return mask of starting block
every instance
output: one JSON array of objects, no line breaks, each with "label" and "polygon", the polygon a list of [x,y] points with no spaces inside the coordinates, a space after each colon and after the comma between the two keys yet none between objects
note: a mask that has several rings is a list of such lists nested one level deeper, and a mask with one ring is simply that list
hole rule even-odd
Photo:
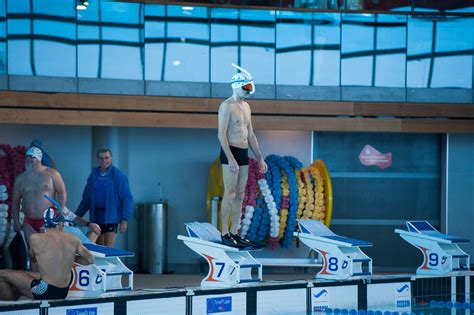
[{"label": "starting block", "polygon": [[[135,253],[122,250],[94,244],[88,240],[82,232],[78,228],[72,227],[65,227],[65,232],[71,233],[79,237],[85,246],[92,254],[95,258],[95,264],[85,266],[75,263],[72,270],[73,276],[68,296],[71,297],[91,297],[106,293],[120,291],[128,291],[133,290],[133,272],[124,265],[120,258],[123,257],[133,257]],[[125,280],[126,286],[123,287],[122,280]]]},{"label": "starting block", "polygon": [[417,274],[424,275],[443,275],[451,272],[464,271],[468,271],[470,264],[470,256],[461,250],[457,244],[462,243],[468,243],[469,240],[458,237],[440,233],[428,221],[406,221],[408,231],[397,229],[394,231],[406,241],[420,250],[423,254],[423,263],[417,270]]},{"label": "starting block", "polygon": [[[204,223],[194,222],[186,224],[186,228],[189,236],[178,235],[178,239],[184,241],[182,242],[205,259],[209,266],[209,271],[207,275],[201,282],[201,287],[215,287],[228,288],[240,283],[258,282],[262,282],[262,265],[250,255],[250,250],[244,250],[221,244],[221,234],[211,223]],[[258,273],[258,278],[252,279],[252,269],[256,269]]]},{"label": "starting block", "polygon": [[363,253],[359,247],[371,247],[372,243],[340,236],[334,233],[319,220],[300,219],[298,223],[300,231],[294,233],[303,243],[320,254],[323,260],[323,265],[321,271],[316,275],[316,279],[343,280],[356,276],[367,276],[372,275],[372,259]]}]

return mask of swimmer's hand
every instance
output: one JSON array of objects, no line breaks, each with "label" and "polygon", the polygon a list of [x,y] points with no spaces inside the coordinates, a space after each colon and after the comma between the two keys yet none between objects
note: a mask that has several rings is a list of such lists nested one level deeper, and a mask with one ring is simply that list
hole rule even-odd
[{"label": "swimmer's hand", "polygon": [[237,173],[239,171],[239,167],[235,159],[231,159],[230,161],[229,159],[229,168],[231,171],[232,172]]},{"label": "swimmer's hand", "polygon": [[260,173],[266,173],[268,169],[268,167],[266,163],[263,158],[260,158],[259,161],[259,167]]},{"label": "swimmer's hand", "polygon": [[99,236],[101,235],[101,230],[98,224],[91,222],[89,222],[88,225],[89,228],[91,232],[92,232]]},{"label": "swimmer's hand", "polygon": [[119,232],[121,233],[125,233],[127,231],[128,227],[128,221],[126,220],[121,220],[119,227]]}]

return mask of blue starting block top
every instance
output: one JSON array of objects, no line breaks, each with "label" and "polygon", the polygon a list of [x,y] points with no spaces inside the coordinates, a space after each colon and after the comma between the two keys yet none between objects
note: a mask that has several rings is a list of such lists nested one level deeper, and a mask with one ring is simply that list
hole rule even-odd
[{"label": "blue starting block top", "polygon": [[342,242],[349,243],[353,246],[364,247],[368,247],[374,245],[370,242],[356,239],[336,235],[332,236],[326,236],[324,237],[333,240]]},{"label": "blue starting block top", "polygon": [[333,232],[319,220],[300,219],[298,224],[302,233],[306,233],[315,236],[324,238],[335,241],[347,243],[352,246],[359,247],[368,247],[374,245],[370,242],[364,241],[337,235]]},{"label": "blue starting block top", "polygon": [[469,240],[462,238],[454,236],[441,233],[432,226],[429,222],[425,221],[407,221],[406,223],[408,231],[442,239],[450,241],[453,243],[468,243]]},{"label": "blue starting block top", "polygon": [[132,252],[126,251],[120,249],[112,248],[100,245],[92,244],[83,244],[89,251],[93,252],[98,253],[105,257],[132,257],[136,255]]}]

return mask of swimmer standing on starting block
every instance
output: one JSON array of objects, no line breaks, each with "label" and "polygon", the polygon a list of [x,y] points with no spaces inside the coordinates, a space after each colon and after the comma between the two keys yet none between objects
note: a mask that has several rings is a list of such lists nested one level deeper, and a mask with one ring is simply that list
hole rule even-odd
[{"label": "swimmer standing on starting block", "polygon": [[[259,245],[241,238],[238,234],[241,215],[241,211],[244,193],[248,177],[249,162],[248,153],[248,147],[250,147],[257,158],[259,164],[260,172],[265,173],[267,170],[267,165],[260,151],[257,139],[254,133],[251,120],[251,112],[249,104],[244,100],[256,91],[253,80],[249,72],[233,64],[232,65],[236,68],[241,71],[233,76],[231,80],[231,84],[233,91],[233,95],[221,103],[218,114],[218,138],[221,144],[220,159],[223,171],[224,187],[224,193],[221,208],[222,243],[229,246],[240,247],[257,246]],[[229,233],[228,221],[231,214],[232,222]]]},{"label": "swimmer standing on starting block", "polygon": [[0,300],[16,300],[21,296],[39,300],[60,299],[66,298],[72,278],[72,268],[75,261],[80,264],[87,265],[95,263],[95,259],[91,253],[83,246],[78,238],[63,231],[63,217],[61,213],[57,213],[54,208],[48,208],[44,213],[44,221],[45,233],[36,233],[30,236],[30,249],[29,251],[31,260],[37,261],[39,268],[39,273],[5,269],[0,271]]}]

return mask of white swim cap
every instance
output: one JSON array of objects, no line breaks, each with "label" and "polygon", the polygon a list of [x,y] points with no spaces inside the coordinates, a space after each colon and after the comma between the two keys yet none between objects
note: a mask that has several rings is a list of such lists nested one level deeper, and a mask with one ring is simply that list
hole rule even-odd
[{"label": "white swim cap", "polygon": [[250,93],[248,94],[254,94],[255,92],[255,86],[252,77],[249,72],[242,68],[234,64],[231,65],[234,66],[234,67],[241,71],[241,72],[234,75],[231,80],[231,85],[233,89],[241,88],[248,92]]},{"label": "white swim cap", "polygon": [[25,155],[26,156],[31,156],[37,159],[41,162],[43,154],[42,153],[41,149],[38,148],[33,146],[28,149]]}]

